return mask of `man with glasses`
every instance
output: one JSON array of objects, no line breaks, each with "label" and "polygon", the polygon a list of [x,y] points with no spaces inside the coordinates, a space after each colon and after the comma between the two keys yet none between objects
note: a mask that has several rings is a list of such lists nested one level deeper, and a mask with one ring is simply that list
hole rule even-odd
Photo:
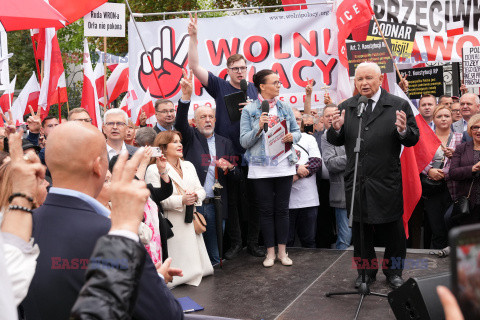
[{"label": "man with glasses", "polygon": [[157,134],[163,131],[174,130],[173,126],[175,122],[175,107],[172,101],[165,99],[158,99],[155,103],[155,111],[156,111],[155,115],[158,123],[154,126],[154,130],[155,130]]},{"label": "man with glasses", "polygon": [[92,120],[87,110],[83,108],[79,107],[77,108],[75,108],[69,111],[67,119],[69,120],[67,121],[78,121],[87,123],[91,123],[93,121]]},{"label": "man with glasses", "polygon": [[[229,197],[229,219],[227,220],[226,231],[230,238],[232,246],[225,254],[226,259],[233,259],[242,249],[242,242],[237,207],[239,206],[242,212],[245,217],[251,216],[253,210],[252,205],[247,199],[252,199],[254,195],[248,194],[253,189],[246,186],[248,166],[241,161],[243,155],[246,151],[240,144],[240,121],[231,122],[224,100],[224,96],[241,91],[240,83],[243,79],[247,80],[247,71],[246,60],[241,54],[233,54],[226,60],[228,81],[216,76],[199,65],[197,30],[198,32],[197,17],[193,18],[190,14],[190,22],[188,28],[188,32],[190,37],[188,54],[189,66],[192,70],[194,74],[204,87],[209,94],[215,99],[216,109],[216,118],[215,133],[230,139],[232,141],[236,155],[238,159],[237,163],[241,166],[243,178],[240,183],[233,183]],[[265,257],[265,251],[258,247],[259,223],[249,223],[248,237],[247,242],[248,246],[247,250],[252,256]],[[248,98],[252,100],[256,100],[259,94],[253,84],[248,82],[247,91]],[[243,108],[243,105],[238,107]]]},{"label": "man with glasses", "polygon": [[104,115],[103,132],[107,138],[106,143],[107,143],[108,161],[114,156],[120,154],[124,149],[131,155],[133,155],[137,149],[136,147],[128,145],[124,143],[127,128],[128,116],[122,109],[114,108],[107,111]]},{"label": "man with glasses", "polygon": [[460,102],[454,102],[451,107],[452,117],[452,122],[455,122],[460,120],[461,119],[462,119],[461,111]]}]

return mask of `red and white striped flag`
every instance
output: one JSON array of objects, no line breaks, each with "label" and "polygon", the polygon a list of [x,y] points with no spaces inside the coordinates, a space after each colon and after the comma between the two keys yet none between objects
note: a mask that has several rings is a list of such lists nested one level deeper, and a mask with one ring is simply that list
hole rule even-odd
[{"label": "red and white striped flag", "polygon": [[13,100],[14,90],[15,90],[16,76],[15,76],[13,80],[7,85],[5,90],[0,98],[0,106],[4,114],[5,113],[6,113],[11,109]]},{"label": "red and white striped flag", "polygon": [[446,25],[447,33],[447,37],[451,37],[459,35],[462,35],[464,32],[464,21],[462,20],[460,21],[452,22],[448,22]]},{"label": "red and white striped flag", "polygon": [[82,94],[81,107],[87,110],[92,120],[92,124],[101,130],[102,128],[102,120],[100,114],[100,110],[95,82],[95,78],[92,66],[88,48],[88,43],[86,39],[84,41],[84,61],[83,65],[84,71],[83,85]]},{"label": "red and white striped flag", "polygon": [[105,100],[104,96],[105,90],[104,91],[105,85],[105,76],[104,67],[103,63],[97,62],[97,63],[94,70],[94,76],[96,87],[98,98],[99,104],[102,106],[106,105],[104,100]]},{"label": "red and white striped flag", "polygon": [[27,107],[31,106],[36,113],[38,109],[38,103],[40,92],[40,87],[34,71],[32,75],[15,101],[12,106],[12,115],[15,122],[22,123],[23,121],[23,116],[31,112]]},{"label": "red and white striped flag", "polygon": [[135,101],[139,99],[138,98],[131,82],[129,80],[129,85],[127,93],[122,100],[120,106],[120,108],[126,112],[131,119],[132,116],[132,112],[135,108]]},{"label": "red and white striped flag", "polygon": [[114,70],[108,79],[107,84],[108,103],[110,103],[116,99],[117,99],[120,94],[126,92],[128,89],[128,81],[129,69],[127,63],[120,63]]},{"label": "red and white striped flag", "polygon": [[136,114],[136,125],[138,126],[140,125],[139,116],[142,111],[146,113],[147,119],[146,123],[148,127],[152,127],[155,125],[156,121],[154,104],[152,98],[150,94],[149,89],[147,89],[140,107],[139,106],[138,111],[134,111],[134,114]]}]

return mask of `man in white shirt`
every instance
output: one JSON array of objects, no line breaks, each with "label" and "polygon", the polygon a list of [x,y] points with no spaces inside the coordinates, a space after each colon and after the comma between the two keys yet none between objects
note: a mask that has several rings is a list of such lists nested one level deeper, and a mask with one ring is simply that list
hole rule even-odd
[{"label": "man in white shirt", "polygon": [[124,111],[120,109],[115,108],[107,111],[104,115],[103,132],[106,136],[107,140],[106,141],[107,145],[108,159],[110,160],[112,157],[121,153],[121,151],[126,150],[132,156],[138,148],[128,145],[126,145],[124,141],[126,135],[128,116]]},{"label": "man in white shirt", "polygon": [[477,94],[471,93],[466,93],[460,97],[460,105],[461,109],[460,110],[462,117],[463,118],[453,124],[453,131],[462,133],[467,130],[467,124],[469,120],[473,115],[478,113],[480,108],[480,100]]}]

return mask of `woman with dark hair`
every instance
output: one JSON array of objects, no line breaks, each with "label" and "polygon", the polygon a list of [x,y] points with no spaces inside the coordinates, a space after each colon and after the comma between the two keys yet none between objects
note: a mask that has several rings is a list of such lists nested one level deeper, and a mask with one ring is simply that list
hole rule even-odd
[{"label": "woman with dark hair", "polygon": [[[278,74],[270,70],[261,70],[253,76],[253,82],[259,93],[258,99],[245,107],[242,112],[240,126],[240,143],[247,150],[245,156],[249,166],[248,178],[252,179],[252,183],[260,216],[260,225],[267,250],[267,254],[263,263],[264,267],[272,267],[276,258],[275,253],[275,239],[278,245],[278,258],[283,265],[292,266],[292,262],[286,251],[289,229],[289,203],[293,177],[296,173],[295,165],[298,160],[298,156],[291,148],[292,143],[296,143],[301,139],[301,134],[291,107],[285,103],[277,99],[281,85]],[[277,157],[273,154],[269,154],[266,144],[264,128],[265,124],[270,128],[285,120],[288,133],[281,140],[289,150],[284,157]],[[269,112],[262,112],[261,104],[265,101],[269,102]]]},{"label": "woman with dark hair", "polygon": [[163,131],[158,134],[153,145],[160,148],[167,161],[166,169],[160,173],[156,165],[149,165],[145,179],[145,183],[158,183],[161,176],[168,175],[173,182],[173,194],[161,203],[166,216],[173,225],[172,229],[174,236],[168,240],[169,255],[172,259],[172,267],[182,269],[183,277],[176,277],[169,286],[176,286],[185,283],[191,285],[198,286],[204,276],[213,274],[213,268],[209,258],[203,238],[201,234],[196,234],[193,222],[187,216],[187,206],[201,206],[202,202],[206,195],[205,191],[199,180],[195,168],[191,162],[183,161],[183,147],[181,141],[181,134],[177,131]]}]

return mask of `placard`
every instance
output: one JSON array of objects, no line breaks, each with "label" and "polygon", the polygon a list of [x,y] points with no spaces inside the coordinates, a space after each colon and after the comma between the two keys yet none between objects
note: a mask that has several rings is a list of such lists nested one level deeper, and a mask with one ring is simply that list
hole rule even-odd
[{"label": "placard", "polygon": [[[383,40],[374,40],[370,41],[356,42],[347,43],[347,54],[349,65],[349,73],[351,77],[355,76],[355,70],[358,65],[363,62],[375,62],[380,66],[382,73],[386,73],[393,72],[393,62],[389,54],[386,46]],[[391,46],[391,44],[387,38],[388,45]]]},{"label": "placard", "polygon": [[463,50],[463,72],[464,76],[463,79],[465,86],[470,87],[480,87],[480,47],[478,46],[476,47],[467,48]]},{"label": "placard", "polygon": [[[430,94],[438,97],[444,94],[443,66],[436,66],[434,67],[418,68],[399,70],[403,77],[407,76],[407,78],[409,85],[409,95],[410,99],[419,99],[423,95]],[[397,82],[400,81],[397,74]]]},{"label": "placard", "polygon": [[108,2],[84,16],[84,36],[107,37],[125,37],[125,31],[126,27],[125,18],[125,3],[108,3]]},{"label": "placard", "polygon": [[379,21],[380,30],[374,20],[371,20],[369,26],[368,35],[366,39],[367,41],[372,40],[382,40],[380,29],[382,32],[386,39],[390,39],[391,43],[390,49],[391,49],[393,56],[409,58],[411,54],[413,49],[416,31],[417,27],[414,25],[403,24],[383,21]]}]

